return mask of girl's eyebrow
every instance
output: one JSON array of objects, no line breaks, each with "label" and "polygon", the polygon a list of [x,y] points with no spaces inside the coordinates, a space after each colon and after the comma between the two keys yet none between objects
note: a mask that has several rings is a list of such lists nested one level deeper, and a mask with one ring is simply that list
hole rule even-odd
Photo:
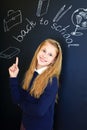
[{"label": "girl's eyebrow", "polygon": [[46,49],[46,47],[42,47],[41,49]]}]

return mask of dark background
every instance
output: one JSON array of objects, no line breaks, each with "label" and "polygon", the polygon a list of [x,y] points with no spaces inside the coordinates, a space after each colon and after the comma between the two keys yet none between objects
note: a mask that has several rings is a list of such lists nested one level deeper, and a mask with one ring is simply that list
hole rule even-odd
[{"label": "dark background", "polygon": [[[19,77],[20,82],[21,82],[24,74],[29,65],[35,51],[40,42],[47,38],[53,38],[59,41],[61,45],[63,52],[63,64],[62,71],[60,79],[60,83],[59,96],[58,104],[55,105],[54,126],[54,130],[87,130],[87,73],[87,31],[87,10],[83,10],[87,8],[87,0],[50,0],[47,12],[46,12],[46,4],[48,0],[44,1],[42,11],[39,17],[36,12],[37,12],[38,4],[39,0],[32,0],[31,2],[28,0],[2,0],[0,6],[0,100],[1,98],[0,107],[0,120],[1,126],[0,130],[19,130],[20,125],[21,121],[21,112],[18,107],[13,105],[11,98],[9,86],[9,77],[8,70],[9,66],[15,62],[15,57],[18,56],[19,58],[19,66],[20,70]],[[12,52],[5,52],[5,58],[2,54],[3,51],[11,47],[18,49],[18,53],[17,53],[9,58],[6,57],[8,53],[12,54]],[[61,17],[59,21],[52,21],[56,15],[65,4],[65,7],[62,13],[68,9],[68,11]],[[81,22],[85,23],[84,28],[80,28],[76,31],[83,34],[78,36],[72,34],[75,30],[76,27],[73,21],[81,26],[82,26]],[[75,16],[79,14],[81,12],[82,17],[81,21],[77,21]],[[15,12],[20,10],[21,14],[15,16]],[[19,35],[19,41],[13,37],[15,36],[17,38]],[[55,25],[55,29],[52,29],[53,25]],[[14,15],[15,19],[11,19]],[[25,19],[27,18],[30,22],[30,23]],[[20,18],[22,20],[19,24]],[[13,10],[13,16],[12,14],[12,9]],[[18,23],[17,25],[14,23]],[[24,32],[27,31],[27,33]]]}]

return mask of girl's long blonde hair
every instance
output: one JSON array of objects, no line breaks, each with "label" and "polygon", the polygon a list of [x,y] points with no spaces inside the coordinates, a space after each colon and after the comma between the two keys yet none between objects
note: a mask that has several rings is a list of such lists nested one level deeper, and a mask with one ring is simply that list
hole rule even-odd
[{"label": "girl's long blonde hair", "polygon": [[59,42],[56,41],[52,39],[47,39],[43,41],[38,47],[34,55],[29,68],[28,69],[25,75],[25,77],[23,81],[23,88],[24,90],[28,90],[29,88],[30,82],[33,76],[37,63],[37,55],[40,50],[42,47],[43,46],[47,43],[49,43],[53,45],[53,46],[57,48],[58,52],[57,50],[57,55],[54,63],[48,67],[49,68],[45,70],[42,74],[38,75],[34,81],[34,82],[29,92],[30,94],[36,98],[39,98],[40,96],[43,92],[47,85],[48,81],[52,81],[52,77],[56,76],[58,79],[59,81],[60,71],[61,73],[62,61],[62,52],[61,47],[59,43]]}]

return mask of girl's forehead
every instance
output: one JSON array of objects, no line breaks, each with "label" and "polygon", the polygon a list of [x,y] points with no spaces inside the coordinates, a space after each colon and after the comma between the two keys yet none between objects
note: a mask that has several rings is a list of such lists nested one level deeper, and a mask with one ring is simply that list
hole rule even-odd
[{"label": "girl's forehead", "polygon": [[48,42],[42,46],[41,49],[45,49],[49,52],[56,53],[58,53],[58,49],[52,44]]},{"label": "girl's forehead", "polygon": [[41,48],[54,49],[56,48],[57,49],[54,45],[48,42],[47,42],[44,44],[43,45]]},{"label": "girl's forehead", "polygon": [[51,43],[47,42],[45,42],[42,47],[49,47],[53,46]]}]

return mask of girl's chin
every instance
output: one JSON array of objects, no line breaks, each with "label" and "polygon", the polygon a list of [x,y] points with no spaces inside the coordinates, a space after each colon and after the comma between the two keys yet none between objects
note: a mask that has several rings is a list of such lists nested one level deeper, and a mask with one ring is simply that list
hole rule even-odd
[{"label": "girl's chin", "polygon": [[37,65],[41,67],[43,67],[47,65],[39,64]]},{"label": "girl's chin", "polygon": [[48,65],[38,64],[37,66],[38,70],[40,68],[46,67]]}]

